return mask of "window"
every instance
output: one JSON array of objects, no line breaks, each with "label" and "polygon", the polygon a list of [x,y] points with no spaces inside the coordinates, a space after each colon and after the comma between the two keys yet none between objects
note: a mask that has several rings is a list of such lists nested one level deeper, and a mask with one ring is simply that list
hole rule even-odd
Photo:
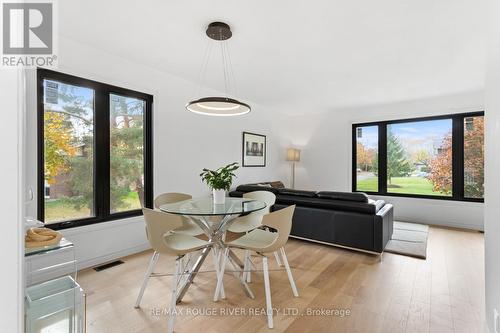
[{"label": "window", "polygon": [[378,126],[356,127],[356,186],[359,191],[378,192],[378,178],[377,174],[378,170]]},{"label": "window", "polygon": [[[51,223],[66,221],[94,216],[93,187],[93,170],[92,166],[94,162],[93,152],[94,132],[94,90],[53,80],[44,79],[43,84],[44,150],[44,179],[50,187],[45,200],[45,209],[44,222]],[[86,150],[86,154],[82,156],[78,155],[78,150]]]},{"label": "window", "polygon": [[415,119],[387,121],[353,125],[353,191],[360,191],[383,195],[402,196],[471,201],[483,201],[484,189],[484,113],[478,112],[469,114],[461,114]]},{"label": "window", "polygon": [[140,215],[142,206],[152,207],[152,147],[151,126],[152,96],[141,93],[43,69],[38,69],[38,157],[39,165],[38,218],[56,229],[106,221],[129,216]]},{"label": "window", "polygon": [[484,198],[484,117],[480,116],[470,117],[464,119],[464,190],[464,196],[467,198]]},{"label": "window", "polygon": [[452,196],[452,120],[447,118],[438,120],[431,120],[391,124],[387,124],[387,193],[400,193],[422,195],[431,195]]},{"label": "window", "polygon": [[143,130],[143,123],[145,107],[145,101],[140,99],[111,94],[110,99],[110,142],[111,146],[110,155],[110,193],[111,211],[115,212],[141,208],[144,195],[144,181],[143,140],[144,135]]}]

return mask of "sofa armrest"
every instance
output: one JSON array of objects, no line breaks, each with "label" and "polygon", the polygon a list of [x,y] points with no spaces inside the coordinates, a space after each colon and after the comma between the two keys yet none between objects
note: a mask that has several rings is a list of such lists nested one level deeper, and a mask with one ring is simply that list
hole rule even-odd
[{"label": "sofa armrest", "polygon": [[386,245],[392,236],[393,230],[393,204],[385,204],[376,214],[374,220],[374,248],[376,252],[382,253]]},{"label": "sofa armrest", "polygon": [[392,214],[393,209],[393,205],[391,204],[386,204],[380,209],[379,210],[376,215],[383,217],[388,214]]}]

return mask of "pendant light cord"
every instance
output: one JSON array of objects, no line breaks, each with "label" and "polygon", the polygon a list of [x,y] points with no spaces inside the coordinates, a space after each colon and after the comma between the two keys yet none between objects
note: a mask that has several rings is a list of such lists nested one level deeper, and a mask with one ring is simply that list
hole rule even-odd
[{"label": "pendant light cord", "polygon": [[[236,80],[232,63],[227,43],[227,40],[216,41],[209,39],[206,45],[203,60],[198,76],[196,91],[195,95],[201,97],[202,90],[206,83],[206,75],[209,62],[212,54],[212,50],[214,43],[220,43],[220,47],[221,53],[223,70],[224,88],[224,93],[226,98],[230,98],[230,94],[237,95]],[[220,33],[222,34],[222,30]]]},{"label": "pendant light cord", "polygon": [[220,41],[220,45],[222,61],[224,78],[224,92],[227,99],[228,96],[228,78],[226,64],[226,59],[224,48],[224,41]]},{"label": "pendant light cord", "polygon": [[230,54],[228,47],[228,42],[226,42],[225,45],[226,52],[229,70],[229,77],[230,81],[232,79],[233,94],[236,96],[238,95],[236,81],[235,77],[234,70],[231,59]]},{"label": "pendant light cord", "polygon": [[205,81],[208,64],[211,54],[212,47],[213,45],[210,39],[209,41],[208,39],[205,49],[204,59],[198,75],[198,84],[196,96],[201,96],[201,90]]}]

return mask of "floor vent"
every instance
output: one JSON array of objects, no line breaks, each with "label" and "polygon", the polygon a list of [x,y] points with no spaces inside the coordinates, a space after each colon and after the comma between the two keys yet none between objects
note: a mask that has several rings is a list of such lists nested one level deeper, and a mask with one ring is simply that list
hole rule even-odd
[{"label": "floor vent", "polygon": [[116,261],[111,262],[95,267],[94,266],[94,270],[98,272],[118,265],[124,264],[124,261],[120,260],[118,260]]}]

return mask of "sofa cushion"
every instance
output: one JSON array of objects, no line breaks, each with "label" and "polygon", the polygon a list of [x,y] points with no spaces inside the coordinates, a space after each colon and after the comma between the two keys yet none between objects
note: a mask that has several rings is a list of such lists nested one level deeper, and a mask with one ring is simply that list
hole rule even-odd
[{"label": "sofa cushion", "polygon": [[312,197],[297,196],[291,195],[278,194],[277,197],[276,203],[287,205],[291,205],[295,204],[298,206],[311,207],[335,210],[341,211],[345,211],[361,213],[368,214],[376,214],[377,210],[379,207],[374,204],[372,204],[357,202],[341,200],[336,200]]},{"label": "sofa cushion", "polygon": [[276,194],[278,193],[278,189],[271,187],[255,185],[239,185],[236,189],[237,192],[242,192],[244,193],[258,191],[268,191],[273,193]]},{"label": "sofa cushion", "polygon": [[278,188],[277,189],[283,188],[285,187],[283,183],[284,182],[278,181],[273,181],[268,183],[274,188]]},{"label": "sofa cushion", "polygon": [[296,196],[312,198],[316,197],[316,191],[297,190],[293,189],[284,188],[282,189],[278,189],[278,194],[292,196]]},{"label": "sofa cushion", "polygon": [[271,181],[269,182],[264,182],[256,183],[246,184],[249,185],[253,185],[264,186],[276,188],[276,189],[283,188],[285,187],[283,183],[280,181]]},{"label": "sofa cushion", "polygon": [[321,198],[337,200],[350,201],[367,203],[369,198],[368,198],[367,194],[359,192],[345,192],[323,191],[319,191],[321,192],[317,192],[317,197]]},{"label": "sofa cushion", "polygon": [[229,191],[229,196],[232,197],[243,197],[244,192],[236,191],[231,191],[230,193]]}]

